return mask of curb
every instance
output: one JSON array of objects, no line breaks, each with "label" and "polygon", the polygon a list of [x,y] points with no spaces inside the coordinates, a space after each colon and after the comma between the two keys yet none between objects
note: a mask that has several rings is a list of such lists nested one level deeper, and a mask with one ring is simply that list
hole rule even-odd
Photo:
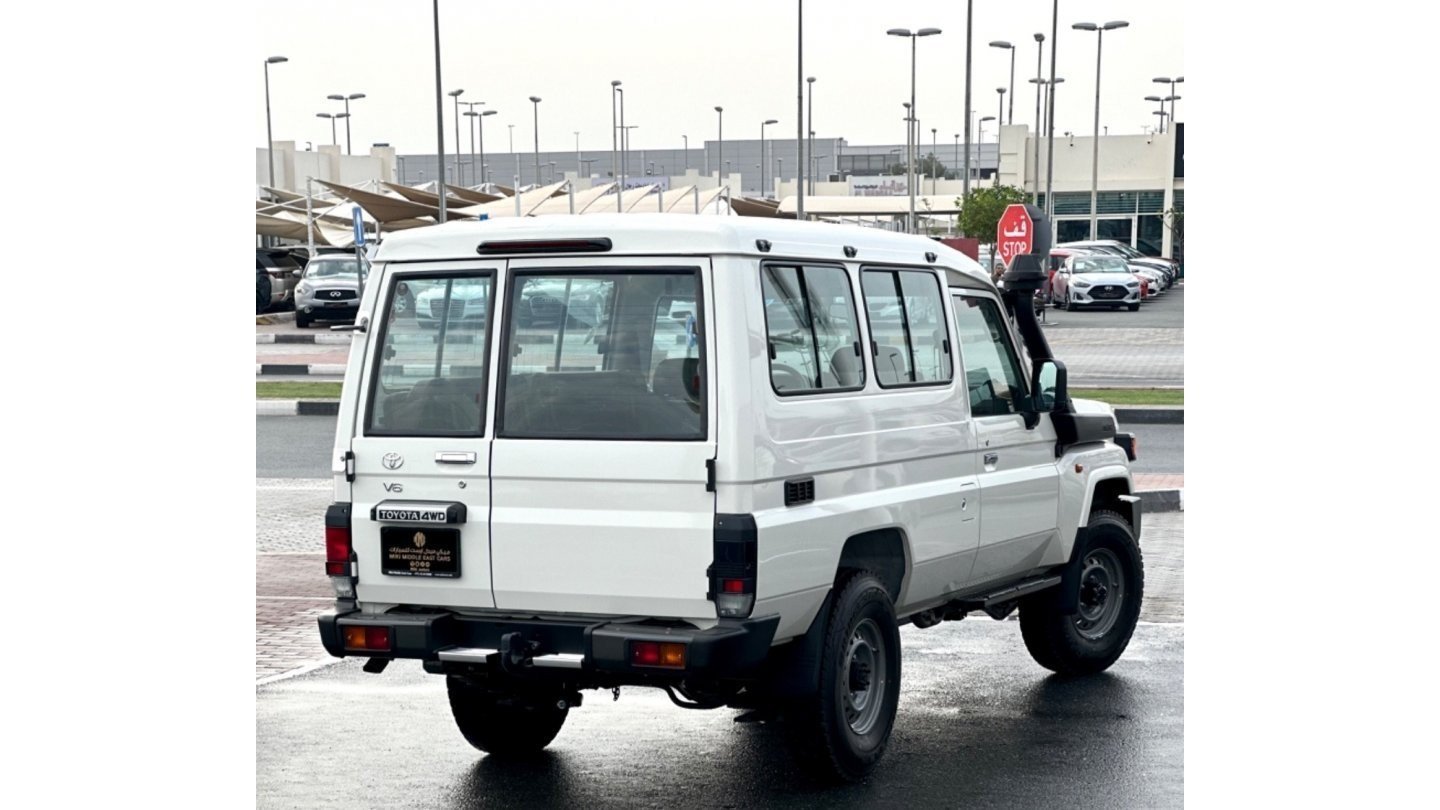
[{"label": "curb", "polygon": [[339,405],[339,400],[297,400],[261,399],[256,401],[256,416],[327,416],[338,415]]},{"label": "curb", "polygon": [[256,325],[271,325],[289,322],[293,322],[295,318],[295,314],[293,311],[276,313],[262,314],[256,316]]},{"label": "curb", "polygon": [[281,333],[258,333],[256,337],[256,344],[309,344],[348,345],[352,340],[352,336],[348,334],[339,334]]},{"label": "curb", "polygon": [[1184,424],[1184,406],[1169,406],[1127,407],[1116,406],[1114,409],[1117,422],[1124,423],[1165,424]]},{"label": "curb", "polygon": [[1184,511],[1183,489],[1166,489],[1164,490],[1141,490],[1137,492],[1141,499],[1143,514]]},{"label": "curb", "polygon": [[344,377],[346,364],[267,364],[256,364],[256,376],[273,375],[296,376],[317,376]]}]

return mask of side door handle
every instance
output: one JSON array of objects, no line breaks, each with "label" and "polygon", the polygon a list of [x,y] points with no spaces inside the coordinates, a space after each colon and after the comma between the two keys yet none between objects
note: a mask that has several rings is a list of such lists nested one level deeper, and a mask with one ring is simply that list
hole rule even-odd
[{"label": "side door handle", "polygon": [[476,453],[471,451],[440,451],[435,454],[435,463],[440,464],[471,465],[476,463],[477,459]]},{"label": "side door handle", "polygon": [[984,464],[989,468],[998,464],[998,453],[986,453],[984,456]]}]

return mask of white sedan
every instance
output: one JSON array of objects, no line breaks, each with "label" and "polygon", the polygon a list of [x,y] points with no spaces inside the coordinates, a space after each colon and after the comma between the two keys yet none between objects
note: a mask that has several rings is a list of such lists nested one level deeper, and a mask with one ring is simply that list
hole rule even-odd
[{"label": "white sedan", "polygon": [[1056,271],[1053,281],[1052,300],[1055,306],[1073,311],[1081,307],[1103,307],[1112,308],[1127,307],[1131,311],[1138,311],[1141,304],[1141,284],[1122,257],[1087,254],[1068,256]]}]

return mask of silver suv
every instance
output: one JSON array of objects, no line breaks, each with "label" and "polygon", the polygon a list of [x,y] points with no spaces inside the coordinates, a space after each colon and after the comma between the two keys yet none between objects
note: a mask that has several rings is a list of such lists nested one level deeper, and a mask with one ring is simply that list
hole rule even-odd
[{"label": "silver suv", "polygon": [[296,327],[307,329],[313,320],[332,320],[354,321],[358,308],[362,273],[368,271],[368,263],[359,262],[354,255],[334,254],[322,254],[309,261],[295,290]]}]

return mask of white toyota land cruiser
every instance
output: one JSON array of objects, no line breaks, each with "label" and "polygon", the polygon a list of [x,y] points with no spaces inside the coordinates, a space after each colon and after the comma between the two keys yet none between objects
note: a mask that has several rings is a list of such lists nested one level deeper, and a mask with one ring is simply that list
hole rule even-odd
[{"label": "white toyota land cruiser", "polygon": [[[928,627],[979,610],[999,620],[1018,608],[1023,641],[1040,666],[1072,675],[1105,670],[1123,653],[1138,618],[1142,593],[1141,512],[1127,465],[1135,450],[1106,405],[1068,399],[1063,365],[1050,358],[1022,283],[1001,294],[976,262],[932,240],[871,229],[770,219],[660,215],[564,216],[457,223],[389,235],[375,256],[348,359],[335,444],[334,502],[325,515],[327,567],[338,600],[318,628],[331,655],[366,657],[370,673],[396,658],[420,659],[428,672],[445,675],[458,730],[477,748],[496,754],[538,751],[553,739],[585,689],[659,687],[684,707],[748,709],[752,718],[776,718],[794,737],[796,755],[821,776],[854,781],[874,767],[887,747],[901,688],[900,624]],[[553,319],[516,318],[517,304],[541,293],[561,307]],[[430,297],[437,323],[422,329],[396,290]]]}]

